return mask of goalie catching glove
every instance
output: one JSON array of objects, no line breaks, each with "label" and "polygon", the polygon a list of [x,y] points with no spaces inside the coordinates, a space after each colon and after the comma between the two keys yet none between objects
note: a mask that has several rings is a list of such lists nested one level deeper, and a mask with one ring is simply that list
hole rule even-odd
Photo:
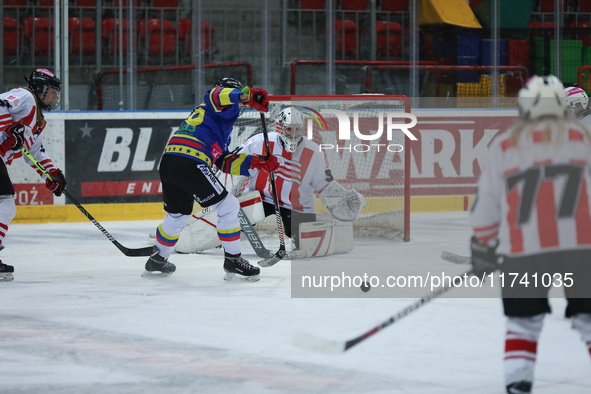
[{"label": "goalie catching glove", "polygon": [[352,190],[347,190],[335,181],[333,181],[320,193],[320,198],[334,218],[340,221],[351,222],[357,219],[365,205],[365,200],[363,196],[354,189]]},{"label": "goalie catching glove", "polygon": [[248,98],[242,103],[259,111],[268,112],[269,106],[268,94],[266,90],[257,88],[251,88],[247,86],[242,89],[243,93],[248,95]]}]

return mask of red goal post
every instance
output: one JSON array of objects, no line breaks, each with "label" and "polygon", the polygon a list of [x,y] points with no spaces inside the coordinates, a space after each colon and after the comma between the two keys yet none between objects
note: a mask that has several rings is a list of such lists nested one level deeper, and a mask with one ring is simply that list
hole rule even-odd
[{"label": "red goal post", "polygon": [[[317,144],[325,156],[334,177],[345,189],[355,189],[365,197],[366,205],[360,216],[353,224],[357,234],[369,236],[401,237],[405,242],[410,240],[410,152],[410,138],[399,130],[393,128],[394,124],[410,122],[404,117],[396,117],[396,113],[410,113],[410,101],[405,95],[270,95],[270,110],[266,115],[269,132],[275,130],[275,119],[282,109],[291,106],[300,110],[304,117],[304,134]],[[245,110],[235,123],[230,150],[237,146],[253,135],[263,131],[257,111]],[[316,208],[320,221],[327,212],[318,198]],[[345,130],[349,118],[349,139],[340,139]],[[365,135],[374,138],[365,140]]]}]

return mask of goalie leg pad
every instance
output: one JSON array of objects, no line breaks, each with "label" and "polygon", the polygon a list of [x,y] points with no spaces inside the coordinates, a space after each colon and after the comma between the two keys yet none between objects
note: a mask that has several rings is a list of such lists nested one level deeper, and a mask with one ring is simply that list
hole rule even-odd
[{"label": "goalie leg pad", "polygon": [[217,223],[218,219],[217,214],[212,207],[207,207],[191,216],[188,225],[184,228],[176,245],[175,250],[180,253],[195,253],[214,248],[222,244],[217,235]]},{"label": "goalie leg pad", "polygon": [[[327,255],[350,252],[353,248],[353,232],[352,223],[340,222],[333,220],[331,221],[301,223],[299,227],[300,239],[300,252],[296,253],[298,258],[307,257],[319,257]],[[304,251],[306,256],[302,256]]]},{"label": "goalie leg pad", "polygon": [[[217,233],[218,216],[212,205],[199,211],[191,216],[188,225],[184,228],[179,240],[175,246],[175,250],[180,253],[196,253],[211,249],[223,245]],[[261,198],[259,191],[253,191],[239,196],[238,200],[248,218],[253,224],[263,221],[265,217]]]}]

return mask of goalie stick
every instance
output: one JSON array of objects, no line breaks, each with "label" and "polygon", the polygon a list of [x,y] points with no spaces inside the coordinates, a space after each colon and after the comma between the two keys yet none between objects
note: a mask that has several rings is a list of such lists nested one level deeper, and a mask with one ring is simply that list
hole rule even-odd
[{"label": "goalie stick", "polygon": [[[130,257],[149,256],[157,251],[155,247],[153,246],[135,249],[129,248],[122,245],[105,229],[99,224],[85,208],[81,206],[79,202],[66,190],[64,188],[63,192],[68,199],[98,228],[123,254]],[[21,150],[26,157],[51,181],[53,181],[53,179],[46,169],[30,154],[27,149],[23,147]]]},{"label": "goalie stick", "polygon": [[[354,346],[394,323],[446,292],[457,286],[452,281],[451,286],[444,286],[432,292],[425,297],[408,306],[398,313],[385,321],[359,336],[346,341],[337,341],[320,338],[304,332],[296,332],[293,338],[293,344],[300,348],[317,352],[333,354],[338,354],[343,353]],[[465,275],[471,275],[473,271],[472,270],[465,272]]]},{"label": "goalie stick", "polygon": [[446,251],[442,251],[441,256],[441,258],[445,261],[450,262],[456,264],[464,265],[468,265],[471,264],[471,258],[468,256],[463,256],[459,255]]},{"label": "goalie stick", "polygon": [[[278,232],[280,245],[280,249],[272,256],[264,260],[259,261],[258,264],[263,267],[269,267],[274,265],[287,255],[286,251],[282,225],[275,180],[274,171],[269,173],[271,183],[276,215]],[[271,156],[271,151],[269,141],[267,128],[265,116],[263,112],[260,112],[260,114],[267,156]]]}]

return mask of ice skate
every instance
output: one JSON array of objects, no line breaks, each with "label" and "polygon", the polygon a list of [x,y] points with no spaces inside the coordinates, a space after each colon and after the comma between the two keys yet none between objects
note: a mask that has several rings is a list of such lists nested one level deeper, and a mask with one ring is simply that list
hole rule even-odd
[{"label": "ice skate", "polygon": [[524,394],[531,393],[532,383],[527,381],[521,381],[519,382],[515,382],[510,384],[506,387],[507,391],[508,394]]},{"label": "ice skate", "polygon": [[13,276],[14,268],[14,267],[10,265],[4,264],[0,261],[0,282],[2,281],[9,282],[7,281],[11,281],[15,278]]},{"label": "ice skate", "polygon": [[224,279],[224,280],[229,281],[233,281],[240,280],[254,282],[260,280],[259,273],[260,273],[260,269],[251,265],[248,261],[241,257],[241,255],[234,255],[226,253],[224,263],[224,269],[226,273]]},{"label": "ice skate", "polygon": [[146,263],[144,272],[140,275],[147,278],[162,277],[167,277],[176,271],[176,266],[165,259],[157,252],[151,256]]}]

